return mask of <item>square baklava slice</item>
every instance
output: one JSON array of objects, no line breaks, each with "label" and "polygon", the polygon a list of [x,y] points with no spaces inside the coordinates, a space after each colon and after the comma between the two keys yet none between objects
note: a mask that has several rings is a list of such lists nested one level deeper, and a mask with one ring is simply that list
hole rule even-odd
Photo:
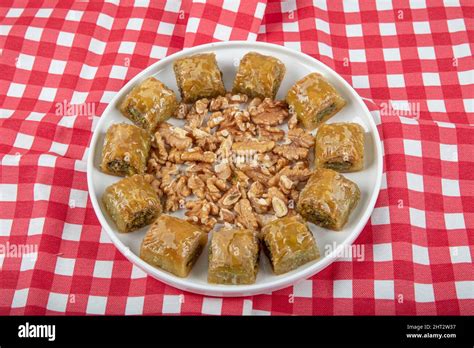
[{"label": "square baklava slice", "polygon": [[186,277],[189,273],[196,262],[207,242],[207,234],[194,225],[184,220],[168,215],[161,215],[150,228],[146,234],[141,245],[140,258],[152,265],[180,277]]},{"label": "square baklava slice", "polygon": [[246,229],[232,228],[224,228],[213,233],[211,244],[209,248],[209,258],[208,283],[227,284],[251,284],[255,282],[258,270],[259,250],[259,242],[255,232]]},{"label": "square baklava slice", "polygon": [[101,168],[103,172],[114,175],[121,176],[130,176],[136,174],[143,174],[146,169],[147,161],[151,144],[151,135],[141,128],[134,125],[123,123],[110,125],[106,133],[102,153],[102,157]]},{"label": "square baklava slice", "polygon": [[264,243],[265,252],[268,256],[275,274],[282,274],[295,269],[311,261],[318,259],[320,255],[315,239],[304,220],[299,215],[293,215],[274,220],[266,224],[263,228],[261,233]]},{"label": "square baklava slice", "polygon": [[325,228],[336,230],[341,230],[346,223],[351,212],[360,200],[360,191],[357,185],[339,173],[331,169],[319,168],[314,172],[301,192],[297,204],[297,211],[307,220]]},{"label": "square baklava slice", "polygon": [[183,102],[188,103],[192,103],[201,98],[213,98],[226,93],[222,78],[222,74],[217,64],[216,58],[214,53],[207,53],[203,54],[198,54],[174,60],[173,66],[177,82]]},{"label": "square baklava slice", "polygon": [[239,68],[234,81],[232,92],[236,94],[240,93],[245,94],[252,98],[258,97],[262,99],[267,98],[274,99],[277,93],[286,71],[285,66],[279,59],[254,52],[249,52],[244,56],[240,62]]},{"label": "square baklava slice", "polygon": [[362,169],[364,160],[364,130],[359,124],[353,123],[335,123],[331,124],[322,124],[318,129],[315,144],[315,159],[316,167],[332,169],[341,172],[354,172]]},{"label": "square baklava slice", "polygon": [[159,198],[150,184],[145,179],[143,175],[134,175],[123,179],[107,187],[102,197],[102,201],[108,213],[116,225],[120,232],[131,232],[147,225],[151,223],[160,215],[162,210]]},{"label": "square baklava slice", "polygon": [[173,115],[178,105],[176,95],[173,91],[160,81],[153,77],[149,77],[139,84],[134,87],[123,100],[120,106],[120,110],[122,114],[136,124],[149,132],[153,132],[158,124],[165,121]]},{"label": "square baklava slice", "polygon": [[318,73],[311,73],[295,83],[287,93],[286,100],[292,113],[296,114],[298,120],[306,129],[311,130],[316,128],[335,114],[344,107],[345,101],[336,90],[323,76]]}]

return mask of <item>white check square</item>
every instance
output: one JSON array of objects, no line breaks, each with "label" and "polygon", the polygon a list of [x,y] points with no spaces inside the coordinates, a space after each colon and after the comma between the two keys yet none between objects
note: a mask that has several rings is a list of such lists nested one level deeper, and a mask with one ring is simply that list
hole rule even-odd
[{"label": "white check square", "polygon": [[418,140],[405,139],[403,140],[404,146],[404,151],[406,155],[409,155],[417,157],[422,157],[422,149],[421,142]]},{"label": "white check square", "polygon": [[430,263],[429,252],[427,247],[420,246],[418,245],[412,244],[412,248],[413,258],[414,263],[425,265],[429,265]]},{"label": "white check square", "polygon": [[106,261],[97,260],[95,264],[93,273],[93,277],[100,278],[105,278],[109,279],[112,277],[113,265],[113,261]]},{"label": "white check square", "polygon": [[382,243],[378,244],[374,244],[373,247],[373,256],[374,262],[380,262],[391,261],[393,260],[392,245],[389,243]]},{"label": "white check square", "polygon": [[415,289],[415,301],[418,302],[423,303],[434,302],[435,298],[434,297],[434,293],[433,284],[423,284],[415,283],[414,286],[415,286],[414,291]]},{"label": "white check square", "polygon": [[13,308],[22,308],[26,306],[29,292],[29,288],[27,288],[23,289],[15,290],[11,306]]},{"label": "white check square", "polygon": [[455,246],[449,248],[450,250],[450,254],[452,263],[467,263],[471,264],[472,263],[472,259],[470,251],[470,248],[467,246]]},{"label": "white check square", "polygon": [[426,228],[426,220],[425,211],[410,207],[409,209],[410,221],[411,225],[422,228]]},{"label": "white check square", "polygon": [[394,291],[394,281],[392,280],[374,280],[374,298],[377,299],[383,299],[392,300],[395,298]]},{"label": "white check square", "polygon": [[353,287],[352,280],[334,280],[333,285],[333,297],[336,298],[352,298],[353,294]]},{"label": "white check square", "polygon": [[55,273],[55,274],[67,276],[72,276],[74,271],[75,261],[75,259],[58,257],[56,262]]},{"label": "white check square", "polygon": [[107,302],[107,297],[99,296],[91,296],[93,295],[89,296],[86,311],[87,315],[88,314],[102,315],[105,314]]},{"label": "white check square", "polygon": [[465,229],[465,225],[464,216],[462,213],[446,213],[444,214],[445,222],[445,226],[447,230]]},{"label": "white check square", "polygon": [[408,189],[419,192],[423,192],[424,190],[423,176],[421,175],[416,174],[407,172],[406,174],[407,180]]},{"label": "white check square", "polygon": [[66,310],[69,297],[68,294],[64,294],[52,292],[50,292],[49,295],[47,305],[47,309],[53,311],[60,312],[64,313]]},{"label": "white check square", "polygon": [[217,23],[214,33],[214,37],[220,40],[225,41],[229,40],[232,30],[232,28],[224,25],[218,24]]},{"label": "white check square", "polygon": [[221,315],[222,311],[222,299],[220,298],[206,298],[206,296],[203,300],[202,309],[202,314],[213,315]]},{"label": "white check square", "polygon": [[442,193],[444,196],[455,197],[460,197],[460,192],[459,181],[457,180],[446,179],[442,178]]}]

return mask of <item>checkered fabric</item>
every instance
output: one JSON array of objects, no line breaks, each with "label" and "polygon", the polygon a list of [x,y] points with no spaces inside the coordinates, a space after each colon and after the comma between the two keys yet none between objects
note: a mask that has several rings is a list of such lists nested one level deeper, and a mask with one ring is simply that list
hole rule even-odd
[{"label": "checkered fabric", "polygon": [[[343,1],[189,1],[104,1],[30,2],[26,9],[22,3],[6,0],[0,4],[0,247],[7,251],[0,254],[0,314],[84,314],[313,315],[474,315],[474,127],[473,3],[467,0]],[[364,259],[342,258],[310,279],[274,293],[244,298],[209,298],[177,290],[146,275],[126,260],[111,243],[96,218],[87,191],[85,162],[94,125],[113,96],[129,79],[159,59],[187,47],[208,42],[235,39],[266,41],[283,45],[316,57],[339,73],[366,99],[380,130],[384,151],[383,185],[373,215],[354,245],[364,249]]]}]

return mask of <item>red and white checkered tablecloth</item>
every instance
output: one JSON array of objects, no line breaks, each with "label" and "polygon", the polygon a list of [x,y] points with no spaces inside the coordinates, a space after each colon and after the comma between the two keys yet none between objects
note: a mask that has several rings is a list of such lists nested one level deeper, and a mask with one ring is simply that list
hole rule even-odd
[{"label": "red and white checkered tablecloth", "polygon": [[[2,1],[0,7],[0,249],[0,314],[179,314],[338,315],[474,315],[474,118],[473,3],[468,0],[336,1],[234,1],[230,0],[200,1],[100,1],[30,2],[27,9],[22,1]],[[379,127],[384,149],[384,172],[381,192],[372,217],[356,242],[366,252],[363,260],[343,258],[311,278],[291,287],[265,295],[242,298],[209,298],[177,290],[147,276],[125,259],[115,248],[101,228],[88,199],[85,162],[94,125],[115,93],[132,77],[164,56],[201,43],[226,40],[259,40],[283,45],[316,57],[339,73],[365,98]]]}]

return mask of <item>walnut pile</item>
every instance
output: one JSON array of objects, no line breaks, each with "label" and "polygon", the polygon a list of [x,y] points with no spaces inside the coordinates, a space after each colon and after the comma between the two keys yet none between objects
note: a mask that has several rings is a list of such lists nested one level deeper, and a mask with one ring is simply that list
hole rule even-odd
[{"label": "walnut pile", "polygon": [[[309,161],[314,140],[311,134],[298,126],[296,118],[290,115],[285,102],[256,98],[249,100],[247,95],[228,95],[210,99],[200,99],[192,105],[181,104],[174,117],[183,125],[176,126],[166,122],[160,124],[153,138],[151,154],[148,163],[147,178],[161,199],[166,213],[183,209],[188,221],[198,225],[205,231],[210,231],[218,224],[233,224],[239,227],[258,230],[265,224],[275,218],[293,214],[299,193],[310,176]],[[286,123],[288,131],[284,128]]]}]

